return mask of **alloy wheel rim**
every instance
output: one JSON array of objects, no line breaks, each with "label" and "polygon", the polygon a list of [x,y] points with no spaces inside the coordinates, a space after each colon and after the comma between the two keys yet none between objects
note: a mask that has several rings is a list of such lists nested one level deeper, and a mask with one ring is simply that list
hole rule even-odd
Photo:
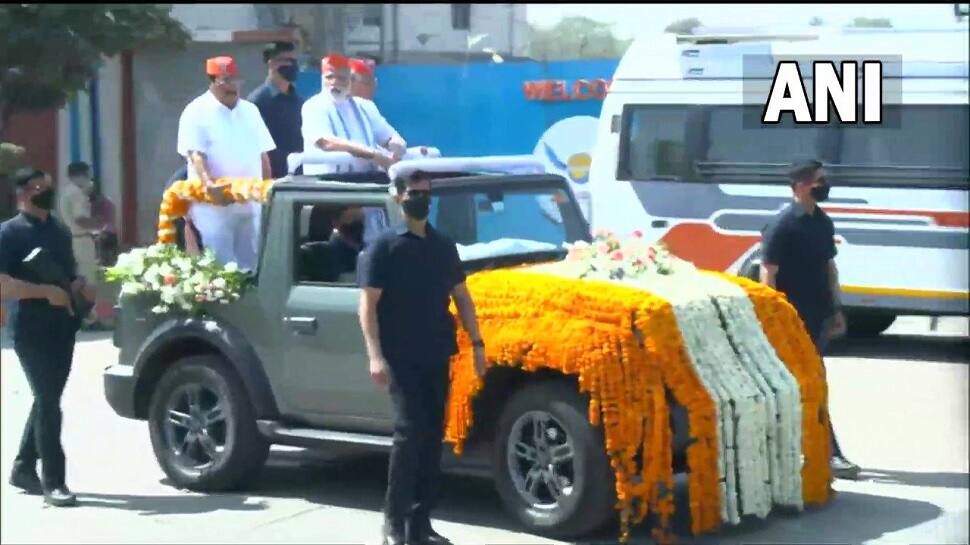
[{"label": "alloy wheel rim", "polygon": [[531,411],[521,415],[514,423],[507,439],[507,467],[517,494],[535,509],[553,510],[559,507],[562,500],[573,493],[576,480],[574,444],[561,422],[546,411]]},{"label": "alloy wheel rim", "polygon": [[226,454],[226,447],[229,423],[224,400],[213,390],[200,384],[187,384],[175,390],[169,398],[163,424],[168,448],[180,465],[189,470],[200,471],[218,463]]}]

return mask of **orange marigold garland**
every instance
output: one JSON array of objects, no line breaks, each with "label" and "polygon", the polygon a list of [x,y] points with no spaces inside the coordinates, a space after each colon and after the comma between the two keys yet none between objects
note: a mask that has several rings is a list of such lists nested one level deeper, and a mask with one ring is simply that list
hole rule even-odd
[{"label": "orange marigold garland", "polygon": [[[667,388],[686,410],[693,442],[687,449],[691,528],[694,534],[716,531],[723,522],[718,452],[718,425],[714,403],[691,363],[672,305],[642,286],[569,278],[536,270],[488,271],[469,276],[468,284],[476,303],[482,335],[487,339],[488,365],[515,366],[531,372],[546,367],[577,377],[580,390],[590,395],[589,422],[603,427],[606,450],[614,471],[623,538],[627,538],[629,525],[641,521],[651,511],[658,515],[657,538],[665,541],[673,509],[672,438],[668,424]],[[724,279],[742,286],[752,303],[768,339],[803,391],[803,495],[806,503],[824,502],[829,496],[830,480],[824,370],[793,308],[776,291],[723,274]],[[471,402],[482,386],[471,365],[472,349],[466,333],[459,332],[460,351],[453,361],[446,437],[460,454],[473,421]],[[634,462],[641,451],[643,464]]]},{"label": "orange marigold garland", "polygon": [[[478,273],[467,280],[476,303],[482,336],[487,339],[487,359],[490,365],[518,366],[530,372],[545,366],[577,377],[582,391],[590,394],[590,421],[603,427],[607,451],[615,474],[617,495],[624,537],[630,524],[641,521],[651,510],[657,513],[660,530],[668,528],[673,509],[672,441],[664,383],[690,411],[690,425],[697,442],[688,448],[693,526],[697,532],[710,531],[720,526],[720,504],[713,402],[695,376],[682,342],[670,304],[643,289],[607,282],[571,279],[521,270]],[[470,402],[483,385],[471,369],[471,349],[466,334],[460,333],[460,350],[452,367],[452,386],[448,409],[446,436],[459,455],[473,421]],[[638,467],[634,459],[641,450],[643,463]]]},{"label": "orange marigold garland", "polygon": [[[181,180],[174,183],[164,192],[159,212],[157,235],[159,243],[168,244],[174,243],[176,239],[175,219],[186,216],[193,202],[215,204],[210,194],[200,180]],[[235,203],[254,201],[264,201],[274,181],[242,178],[223,178],[216,181],[216,185],[221,186],[223,190],[223,194]]]}]

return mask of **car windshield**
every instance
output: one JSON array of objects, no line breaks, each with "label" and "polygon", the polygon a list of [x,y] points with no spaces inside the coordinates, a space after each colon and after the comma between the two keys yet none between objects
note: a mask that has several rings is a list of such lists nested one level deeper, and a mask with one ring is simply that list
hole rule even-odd
[{"label": "car windshield", "polygon": [[429,220],[436,228],[457,242],[459,254],[464,263],[506,256],[541,256],[562,254],[564,244],[589,239],[588,228],[578,208],[565,189],[548,184],[529,185],[520,188],[440,187],[434,188]]}]

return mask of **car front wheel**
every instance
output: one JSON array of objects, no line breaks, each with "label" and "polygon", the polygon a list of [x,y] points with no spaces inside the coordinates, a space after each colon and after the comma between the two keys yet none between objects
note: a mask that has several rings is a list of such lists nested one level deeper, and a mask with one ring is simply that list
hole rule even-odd
[{"label": "car front wheel", "polygon": [[259,434],[247,392],[238,378],[218,356],[205,355],[188,357],[174,363],[161,378],[152,396],[149,414],[149,426],[152,445],[161,468],[177,487],[200,491],[218,491],[239,487],[255,476],[265,463],[270,446]]},{"label": "car front wheel", "polygon": [[513,396],[503,410],[496,438],[495,468],[497,488],[505,506],[530,532],[563,538],[584,536],[598,529],[615,517],[614,479],[606,453],[601,429],[593,427],[587,420],[587,403],[571,383],[545,382],[524,387]]}]

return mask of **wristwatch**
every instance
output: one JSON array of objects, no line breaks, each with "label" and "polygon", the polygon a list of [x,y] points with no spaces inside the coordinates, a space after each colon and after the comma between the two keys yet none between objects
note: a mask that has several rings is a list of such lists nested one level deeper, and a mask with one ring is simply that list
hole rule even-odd
[{"label": "wristwatch", "polygon": [[484,348],[485,346],[484,341],[480,339],[476,340],[472,340],[472,346],[475,347],[479,347]]}]

